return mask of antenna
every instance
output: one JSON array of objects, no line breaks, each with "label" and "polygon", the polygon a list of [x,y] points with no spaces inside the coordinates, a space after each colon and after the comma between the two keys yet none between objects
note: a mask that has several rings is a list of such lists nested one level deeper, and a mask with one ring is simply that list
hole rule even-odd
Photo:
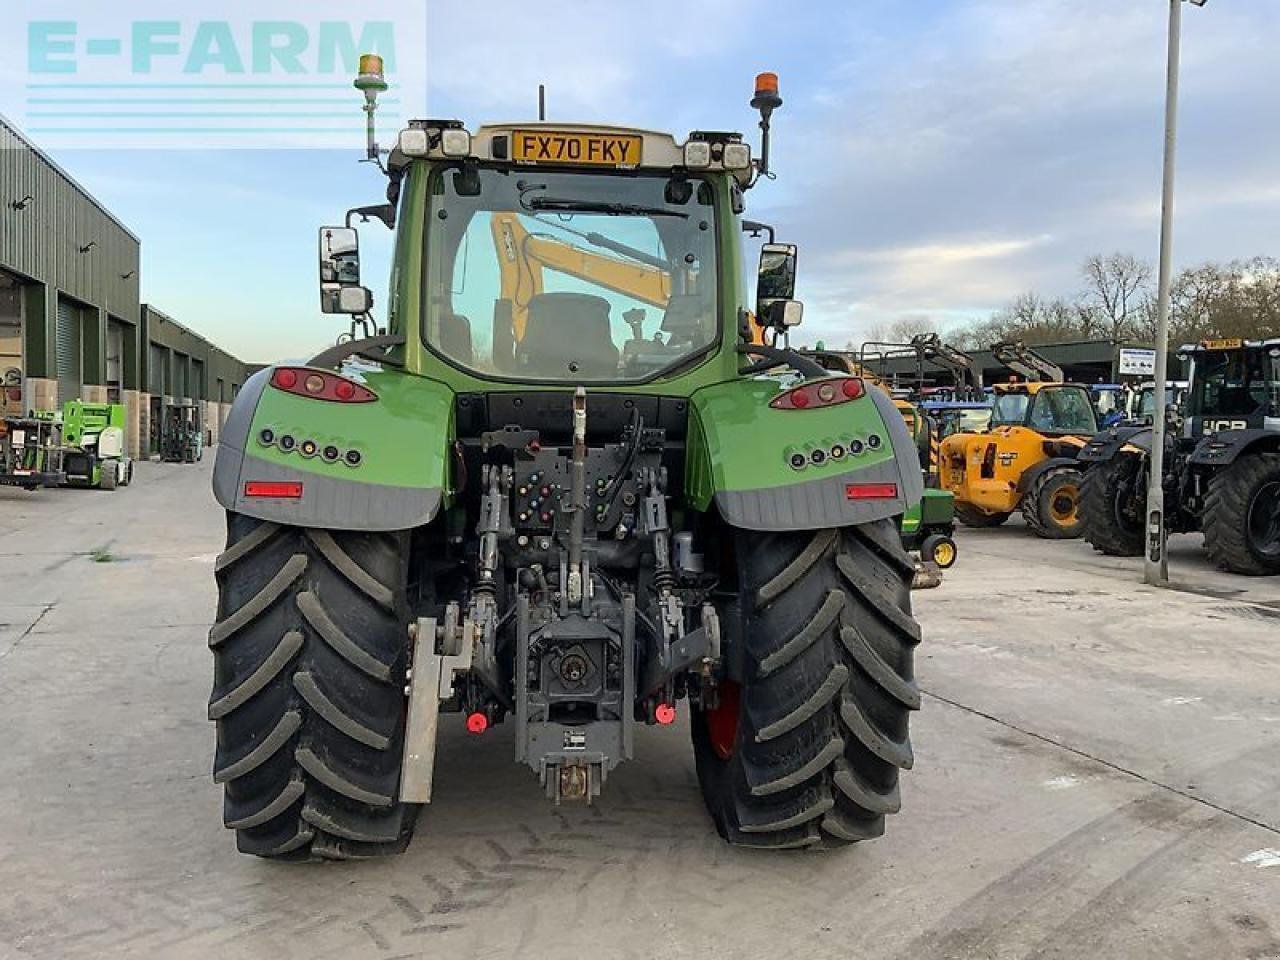
[{"label": "antenna", "polygon": [[546,99],[545,95],[546,91],[545,84],[539,84],[538,91],[538,99],[539,121],[544,123],[546,119]]}]

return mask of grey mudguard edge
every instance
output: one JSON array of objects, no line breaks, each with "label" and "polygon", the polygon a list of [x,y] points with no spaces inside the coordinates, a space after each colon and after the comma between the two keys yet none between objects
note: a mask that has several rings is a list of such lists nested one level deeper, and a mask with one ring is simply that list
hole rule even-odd
[{"label": "grey mudguard edge", "polygon": [[[440,509],[442,491],[437,488],[414,488],[353,482],[288,468],[220,445],[215,473],[215,497],[225,509],[264,520],[297,526],[343,530],[393,531],[413,528],[428,523]],[[245,498],[242,479],[268,481],[301,481],[304,495],[297,499]],[[227,487],[225,478],[233,478]]]},{"label": "grey mudguard edge", "polygon": [[[863,524],[899,515],[923,497],[923,482],[915,445],[900,413],[888,396],[873,387],[869,392],[885,423],[889,441],[893,446],[896,458],[862,468],[780,487],[741,491],[719,491],[715,496],[715,502],[726,522],[738,528],[764,531],[807,530]],[[845,486],[854,483],[895,483],[898,487],[899,497],[868,500],[849,500]]]},{"label": "grey mudguard edge", "polygon": [[[261,459],[245,452],[254,413],[271,371],[263,370],[251,377],[241,390],[221,432],[212,484],[215,498],[224,509],[263,520],[298,526],[345,530],[391,531],[408,529],[428,523],[440,509],[442,492],[439,488],[412,488],[362,483],[293,469]],[[295,481],[303,482],[303,497],[296,499],[250,499],[243,496],[244,480]]]}]

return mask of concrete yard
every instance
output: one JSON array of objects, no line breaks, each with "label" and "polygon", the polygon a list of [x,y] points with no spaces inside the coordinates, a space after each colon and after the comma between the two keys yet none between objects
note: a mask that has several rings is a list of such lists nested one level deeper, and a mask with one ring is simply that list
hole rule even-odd
[{"label": "concrete yard", "polygon": [[700,802],[685,728],[641,731],[635,761],[617,770],[596,807],[551,807],[528,770],[513,763],[509,728],[472,738],[449,716],[437,769],[437,792],[405,857],[377,862],[286,866],[238,855],[221,821],[221,791],[210,780],[214,730],[204,715],[212,667],[205,636],[214,612],[213,560],[222,545],[222,518],[208,491],[211,458],[196,466],[140,464],[135,485],[117,492],[0,490],[0,957],[82,958],[563,957],[770,958],[1280,958],[1280,579],[1248,580],[1211,571],[1192,536],[1174,541],[1175,591],[1141,587],[1138,561],[1102,560],[1084,544],[1039,542],[1022,526],[960,533],[961,561],[939,589],[915,594],[925,634],[916,666],[926,702],[914,725],[917,767],[903,779],[903,808],[883,839],[837,854],[771,854],[729,849],[716,836]]}]

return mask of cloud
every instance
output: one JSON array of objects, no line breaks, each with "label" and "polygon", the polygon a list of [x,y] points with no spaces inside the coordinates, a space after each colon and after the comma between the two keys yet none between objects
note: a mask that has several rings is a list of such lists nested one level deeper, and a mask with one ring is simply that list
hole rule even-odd
[{"label": "cloud", "polygon": [[[1031,286],[1056,294],[1073,291],[1080,260],[1098,250],[1125,249],[1154,258],[1157,237],[1165,46],[1163,6],[1082,0],[1066,8],[1055,0],[1028,0],[1018,3],[958,3],[929,7],[916,22],[879,23],[863,38],[856,20],[832,21],[831,42],[842,35],[850,54],[826,66],[815,96],[800,102],[788,123],[805,131],[801,138],[779,141],[780,196],[768,201],[772,218],[807,249],[802,281],[816,307],[805,321],[852,336],[868,325],[927,310],[942,315],[981,314]],[[1280,66],[1264,41],[1280,28],[1280,14],[1270,5],[1187,11],[1179,183],[1179,260],[1266,253],[1275,236],[1260,221],[1280,213],[1276,192],[1280,131],[1259,119],[1275,109],[1269,94],[1280,85]]]}]

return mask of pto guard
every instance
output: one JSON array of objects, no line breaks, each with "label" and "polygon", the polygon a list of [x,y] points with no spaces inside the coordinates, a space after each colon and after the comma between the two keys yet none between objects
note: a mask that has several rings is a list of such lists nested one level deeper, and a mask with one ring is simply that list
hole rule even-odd
[{"label": "pto guard", "polygon": [[[764,531],[805,530],[857,525],[900,515],[923,497],[923,484],[916,447],[901,415],[885,393],[870,387],[862,398],[822,409],[774,410],[767,403],[781,388],[776,380],[763,378],[751,381],[723,384],[701,390],[692,397],[695,415],[687,480],[689,500],[702,510],[714,503],[728,524],[738,528]],[[893,485],[896,496],[861,497],[863,489]],[[837,458],[828,455],[837,445],[852,449],[860,443],[862,451]],[[799,470],[788,461],[803,452],[810,460]],[[814,461],[814,450],[823,455],[820,463]]]},{"label": "pto guard", "polygon": [[[298,526],[345,530],[389,531],[410,529],[428,523],[439,511],[448,483],[448,439],[452,434],[452,392],[434,381],[365,365],[342,370],[342,374],[372,389],[380,397],[377,402],[345,404],[292,395],[269,386],[274,366],[252,375],[240,391],[220,435],[213,480],[214,497],[224,509],[263,520]],[[301,483],[299,497],[246,497],[245,486],[248,482]],[[328,463],[319,455],[303,456],[300,444],[309,439],[321,449],[331,445],[343,453],[336,462]],[[287,435],[294,440],[291,451],[262,441],[264,429],[277,438]],[[346,452],[357,451],[358,465],[347,463]]]}]

